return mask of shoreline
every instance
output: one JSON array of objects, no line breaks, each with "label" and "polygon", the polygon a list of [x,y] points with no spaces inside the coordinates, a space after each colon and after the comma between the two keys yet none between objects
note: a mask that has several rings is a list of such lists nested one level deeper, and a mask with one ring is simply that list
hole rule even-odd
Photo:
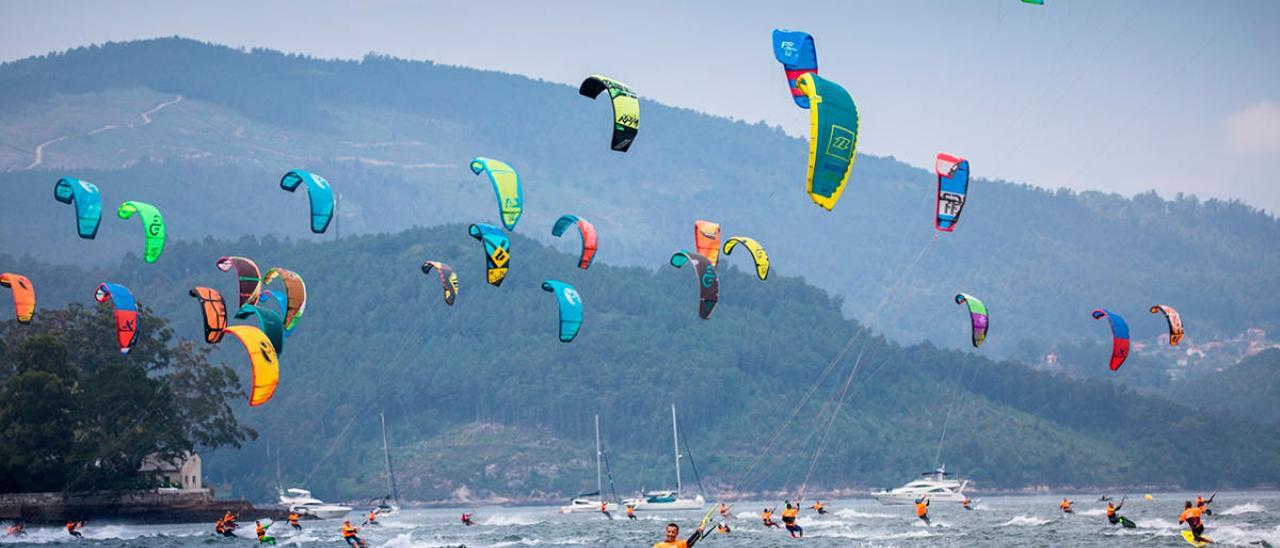
[{"label": "shoreline", "polygon": [[51,524],[60,525],[70,520],[125,522],[146,524],[214,522],[229,511],[243,521],[267,518],[277,520],[287,518],[287,512],[281,509],[256,507],[246,500],[217,500],[208,490],[172,492],[138,491],[107,493],[18,493],[0,494],[0,520],[9,521],[20,519],[31,525]]}]

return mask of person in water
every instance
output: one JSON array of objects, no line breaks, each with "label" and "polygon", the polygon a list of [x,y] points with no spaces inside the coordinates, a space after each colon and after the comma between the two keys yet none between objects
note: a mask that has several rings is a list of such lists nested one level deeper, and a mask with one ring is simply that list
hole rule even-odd
[{"label": "person in water", "polygon": [[275,523],[270,523],[265,526],[262,525],[260,521],[255,521],[255,533],[260,544],[264,544],[275,545],[276,539],[266,534],[268,528]]},{"label": "person in water", "polygon": [[825,515],[827,512],[825,508],[825,505],[820,502],[815,500],[815,502],[810,508],[815,510],[819,515]]},{"label": "person in water", "polygon": [[67,522],[65,526],[66,529],[70,535],[76,538],[82,538],[82,534],[78,530],[84,527],[84,521],[76,521],[72,520]]},{"label": "person in water", "polygon": [[971,500],[966,496],[961,502],[963,509],[972,511],[973,509],[971,506]]},{"label": "person in water", "polygon": [[727,517],[729,512],[729,507],[723,503],[719,503],[719,513],[721,517]]},{"label": "person in water", "polygon": [[731,532],[730,526],[726,523],[722,522],[717,525],[717,532],[721,534],[727,534]]},{"label": "person in water", "polygon": [[667,524],[665,532],[665,540],[654,544],[652,548],[692,548],[697,541],[702,538],[704,529],[701,525],[687,540],[679,540],[679,525],[673,522]]},{"label": "person in water", "polygon": [[238,527],[237,523],[235,522],[236,516],[229,511],[224,514],[223,520],[224,528],[226,528],[228,532],[233,531]]},{"label": "person in water", "polygon": [[7,528],[7,535],[15,537],[21,536],[25,534],[25,527],[21,519],[15,519],[13,524]]},{"label": "person in water", "polygon": [[1179,518],[1179,524],[1186,523],[1190,528],[1194,539],[1199,542],[1213,542],[1203,538],[1204,526],[1202,515],[1205,511],[1205,508],[1200,506],[1193,506],[1191,501],[1186,501],[1184,509]]},{"label": "person in water", "polygon": [[634,505],[628,504],[626,507],[626,513],[629,520],[634,520],[638,518],[636,518]]},{"label": "person in water", "polygon": [[928,509],[930,502],[928,497],[920,497],[915,500],[915,506],[918,519],[922,520],[927,526],[932,524],[928,515]]},{"label": "person in water", "polygon": [[794,507],[787,501],[786,508],[782,514],[782,519],[786,529],[790,534],[792,538],[803,538],[803,528],[796,522],[799,510],[798,504]]},{"label": "person in water", "polygon": [[461,521],[465,526],[471,526],[475,525],[471,518],[471,514],[467,513],[463,513],[461,516]]},{"label": "person in water", "polygon": [[1208,516],[1212,516],[1212,510],[1208,506],[1213,500],[1216,496],[1215,492],[1209,499],[1205,499],[1201,496],[1198,495],[1196,499],[1196,507],[1203,510],[1204,515]]},{"label": "person in water", "polygon": [[1060,504],[1060,508],[1063,513],[1073,513],[1072,508],[1072,504],[1075,502],[1065,498],[1064,498]]},{"label": "person in water", "polygon": [[772,510],[767,508],[762,511],[761,516],[763,523],[766,528],[770,527],[777,528],[781,528],[778,524],[772,521]]},{"label": "person in water", "polygon": [[288,516],[288,521],[290,525],[293,529],[297,531],[301,531],[303,529],[299,523],[300,515],[296,512],[291,512]]},{"label": "person in water", "polygon": [[1119,523],[1121,518],[1117,513],[1123,506],[1123,501],[1117,505],[1109,501],[1106,510],[1106,515],[1108,520],[1111,525],[1115,525]]},{"label": "person in water", "polygon": [[600,506],[600,512],[609,519],[613,519],[613,518],[607,507],[608,505],[607,501],[601,501]]},{"label": "person in water", "polygon": [[345,520],[341,528],[341,533],[345,541],[351,546],[358,547],[362,547],[364,543],[357,535],[359,528],[352,526],[350,520]]}]

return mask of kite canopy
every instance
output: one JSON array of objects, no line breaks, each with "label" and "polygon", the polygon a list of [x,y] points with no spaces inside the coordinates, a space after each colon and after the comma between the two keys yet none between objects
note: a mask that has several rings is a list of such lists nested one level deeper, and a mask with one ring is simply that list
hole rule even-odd
[{"label": "kite canopy", "polygon": [[825,209],[832,210],[840,198],[845,188],[855,161],[859,119],[855,104],[846,90],[838,84],[823,78],[814,73],[805,73],[798,77],[797,86],[810,100],[810,113],[809,164],[807,176],[807,190],[812,200]]},{"label": "kite canopy", "polygon": [[670,264],[677,268],[681,268],[686,264],[692,264],[699,283],[699,316],[705,320],[709,318],[718,301],[718,276],[715,266],[703,255],[685,250],[680,250],[671,256]]},{"label": "kite canopy", "polygon": [[335,208],[335,203],[332,188],[325,178],[305,170],[296,169],[288,172],[283,176],[280,185],[282,189],[291,192],[295,192],[299,185],[305,182],[307,186],[310,205],[311,229],[313,233],[324,233],[332,220]]},{"label": "kite canopy", "polygon": [[458,277],[452,268],[447,264],[440,262],[427,260],[423,263],[421,268],[424,274],[430,274],[433,268],[438,272],[443,292],[443,299],[447,305],[452,306],[458,293],[459,287]]},{"label": "kite canopy", "polygon": [[583,80],[579,90],[580,95],[595,99],[602,92],[607,90],[612,101],[614,120],[611,148],[615,151],[624,152],[628,150],[638,133],[640,117],[638,97],[631,88],[621,82],[602,75],[593,75]]},{"label": "kite canopy", "polygon": [[810,107],[810,101],[808,96],[798,88],[797,81],[800,76],[807,73],[818,73],[815,42],[812,36],[805,32],[780,29],[773,29],[772,34],[773,49],[776,60],[782,64],[791,94],[797,106],[806,109]]},{"label": "kite canopy", "polygon": [[1122,317],[1104,308],[1092,310],[1092,315],[1094,319],[1108,318],[1113,334],[1113,347],[1110,362],[1110,369],[1114,371],[1118,370],[1128,357],[1130,348],[1130,338],[1128,325]]},{"label": "kite canopy", "polygon": [[1151,306],[1150,313],[1155,314],[1163,312],[1167,321],[1170,337],[1169,342],[1170,346],[1176,346],[1180,342],[1184,335],[1183,325],[1179,314],[1175,309],[1169,306],[1160,304]]},{"label": "kite canopy", "polygon": [[233,325],[226,327],[225,331],[240,341],[245,348],[252,367],[252,386],[249,402],[250,407],[262,405],[271,399],[277,387],[279,380],[279,366],[278,355],[265,334],[258,328],[247,325]]},{"label": "kite canopy", "polygon": [[967,190],[969,183],[969,163],[966,159],[940,152],[936,157],[937,194],[935,226],[937,230],[949,232],[953,231],[958,222],[967,197]]},{"label": "kite canopy", "polygon": [[0,286],[11,289],[14,302],[16,319],[19,323],[28,324],[32,321],[36,304],[36,299],[33,286],[28,278],[19,274],[5,272],[0,275]]},{"label": "kite canopy", "polygon": [[713,266],[718,265],[721,237],[721,229],[718,223],[702,220],[695,220],[695,245],[698,253],[707,258]]},{"label": "kite canopy", "polygon": [[206,287],[194,287],[189,291],[189,295],[199,300],[201,305],[204,325],[204,334],[206,342],[210,344],[216,344],[222,340],[227,323],[225,301],[219,292],[214,289]]},{"label": "kite canopy", "polygon": [[510,241],[507,235],[495,226],[481,223],[470,225],[469,232],[472,237],[482,242],[486,253],[486,271],[488,283],[495,286],[500,286],[504,280],[509,269],[509,256]]},{"label": "kite canopy", "polygon": [[253,317],[257,320],[259,329],[267,336],[277,355],[282,355],[284,347],[284,323],[279,314],[271,310],[260,307],[253,304],[247,304],[240,307],[235,314],[235,318],[243,320]]},{"label": "kite canopy", "polygon": [[580,329],[583,321],[583,305],[580,295],[572,285],[556,280],[545,280],[541,286],[543,290],[554,294],[558,300],[559,323],[559,341],[567,343],[573,341]]},{"label": "kite canopy", "polygon": [[767,279],[770,269],[770,260],[764,248],[755,240],[751,238],[742,236],[735,236],[727,239],[724,244],[722,252],[726,255],[730,255],[733,249],[740,245],[746,247],[752,255],[756,269],[757,277],[762,281]]},{"label": "kite canopy", "polygon": [[273,267],[263,275],[262,280],[263,291],[266,291],[265,287],[278,278],[282,280],[285,286],[286,302],[281,308],[284,313],[283,321],[285,333],[289,334],[295,329],[298,322],[305,312],[307,293],[306,287],[302,277],[293,271],[278,267]]},{"label": "kite canopy", "polygon": [[118,346],[121,353],[127,355],[137,341],[138,331],[138,312],[135,300],[130,290],[124,286],[109,282],[103,282],[97,288],[95,295],[95,300],[100,303],[105,303],[108,299],[112,301],[116,323],[116,330]]},{"label": "kite canopy", "polygon": [[144,229],[145,246],[144,251],[144,260],[149,263],[153,263],[157,261],[163,251],[166,239],[166,230],[164,220],[157,208],[147,203],[135,201],[125,201],[118,207],[117,214],[120,219],[129,219],[136,213],[141,219]]},{"label": "kite canopy", "polygon": [[96,186],[89,182],[73,178],[60,178],[55,185],[54,194],[55,199],[62,203],[73,204],[76,216],[78,233],[81,238],[88,239],[94,239],[100,226],[102,206],[100,192]]},{"label": "kite canopy", "polygon": [[238,280],[238,291],[239,299],[238,306],[257,303],[260,297],[262,289],[262,281],[259,267],[251,259],[237,256],[223,256],[216,261],[215,266],[223,272],[230,272],[234,267]]},{"label": "kite canopy", "polygon": [[518,174],[510,165],[498,160],[482,157],[478,157],[472,160],[470,167],[474,174],[487,173],[495,193],[503,226],[508,230],[514,230],[522,214],[523,208],[523,197],[522,188]]},{"label": "kite canopy", "polygon": [[588,269],[592,263],[598,247],[598,239],[597,232],[593,224],[586,220],[574,215],[567,214],[560,216],[554,224],[551,232],[553,236],[561,237],[567,228],[572,225],[577,225],[582,241],[582,249],[579,264],[580,269]]},{"label": "kite canopy", "polygon": [[955,304],[967,304],[971,318],[972,326],[972,344],[976,348],[981,346],[985,340],[989,325],[989,316],[984,303],[978,299],[970,295],[964,293],[960,293],[955,296]]}]

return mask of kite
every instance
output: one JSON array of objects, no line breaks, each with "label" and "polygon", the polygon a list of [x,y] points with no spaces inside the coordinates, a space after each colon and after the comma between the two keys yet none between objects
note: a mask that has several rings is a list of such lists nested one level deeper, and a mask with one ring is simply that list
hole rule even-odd
[{"label": "kite", "polygon": [[1180,342],[1184,335],[1183,325],[1179,314],[1176,310],[1169,306],[1165,305],[1154,305],[1149,308],[1152,314],[1164,313],[1169,327],[1169,342],[1170,346],[1176,346]]},{"label": "kite", "polygon": [[[278,309],[282,314],[287,310],[288,306],[286,298],[277,293],[273,292],[269,289],[263,288],[259,297],[257,304],[261,305],[265,302],[269,303],[273,302],[277,305]],[[285,335],[289,336],[290,332],[286,330]]]},{"label": "kite", "polygon": [[697,252],[707,258],[713,266],[718,265],[721,238],[720,237],[720,224],[702,220],[695,220],[695,243]]},{"label": "kite", "polygon": [[216,344],[222,340],[227,323],[226,309],[224,299],[218,291],[210,287],[193,287],[189,292],[190,296],[199,300],[201,305],[204,324],[204,334],[206,342],[210,344]]},{"label": "kite", "polygon": [[279,380],[279,366],[278,355],[268,338],[261,330],[255,327],[246,325],[233,325],[226,327],[225,331],[233,336],[242,343],[246,350],[252,367],[252,386],[249,403],[251,407],[262,405],[271,399],[277,387]]},{"label": "kite", "polygon": [[955,304],[967,304],[971,318],[972,326],[972,343],[975,348],[980,347],[985,340],[989,326],[989,317],[987,309],[982,301],[970,295],[964,293],[960,293],[955,296]]},{"label": "kite", "polygon": [[0,275],[0,286],[11,289],[14,302],[16,319],[19,323],[28,324],[32,321],[36,304],[34,289],[29,279],[23,275],[6,272]]},{"label": "kite", "polygon": [[797,106],[807,109],[811,106],[809,97],[797,87],[797,81],[800,76],[807,73],[818,73],[818,68],[815,44],[812,36],[805,32],[776,29],[772,33],[773,48],[776,60],[782,64],[791,94]]},{"label": "kite", "polygon": [[335,209],[335,203],[332,188],[325,178],[305,170],[296,169],[288,172],[283,176],[280,185],[282,189],[291,192],[295,192],[299,185],[306,181],[310,205],[311,227],[312,232],[317,234],[324,233],[331,222]]},{"label": "kite", "polygon": [[100,303],[105,303],[108,298],[112,300],[116,325],[117,342],[121,353],[127,355],[137,341],[138,331],[138,312],[135,299],[129,289],[121,285],[109,282],[103,282],[97,288],[95,295],[95,300]]},{"label": "kite", "polygon": [[832,210],[840,198],[845,188],[855,161],[859,119],[855,104],[846,90],[838,84],[823,78],[814,73],[804,73],[797,78],[797,86],[810,101],[809,165],[807,175],[807,190],[812,200],[825,209]]},{"label": "kite", "polygon": [[960,215],[965,203],[969,181],[969,163],[966,159],[944,153],[939,153],[936,158],[937,188],[937,194],[935,228],[940,231],[952,232],[959,220]]},{"label": "kite", "polygon": [[732,251],[740,244],[746,247],[752,254],[758,279],[762,281],[767,279],[770,269],[770,260],[764,248],[755,240],[749,237],[735,236],[727,239],[724,244],[722,252],[726,255],[730,255]]},{"label": "kite", "polygon": [[522,188],[518,174],[512,167],[501,161],[483,157],[477,157],[470,163],[470,168],[476,176],[486,172],[492,184],[499,206],[499,211],[503,225],[508,230],[514,230],[519,220],[523,210],[523,195]]},{"label": "kite", "polygon": [[239,306],[257,303],[261,294],[262,284],[260,270],[256,263],[250,259],[237,256],[223,256],[217,260],[216,267],[223,272],[229,272],[234,267],[238,280]]},{"label": "kite", "polygon": [[583,81],[579,90],[580,95],[594,99],[603,91],[608,90],[612,102],[614,118],[611,149],[615,151],[624,152],[628,150],[638,133],[640,119],[638,98],[634,91],[621,82],[601,75],[592,75]]},{"label": "kite", "polygon": [[1092,310],[1092,315],[1094,319],[1108,318],[1113,334],[1113,347],[1110,362],[1110,369],[1114,371],[1118,370],[1128,357],[1130,346],[1129,329],[1124,319],[1120,316],[1104,308]]},{"label": "kite", "polygon": [[579,331],[583,321],[583,305],[580,295],[572,285],[556,280],[545,280],[541,286],[543,290],[554,294],[558,300],[559,322],[559,341],[567,343],[573,341]]},{"label": "kite", "polygon": [[291,333],[296,327],[298,321],[304,314],[307,298],[307,292],[305,284],[301,276],[290,270],[273,266],[262,278],[262,284],[264,288],[273,281],[277,279],[282,280],[285,286],[285,292],[287,299],[287,305],[280,307],[284,313],[284,329],[287,334]]},{"label": "kite", "polygon": [[692,263],[699,283],[699,314],[702,319],[708,319],[715,307],[718,300],[718,290],[719,282],[715,266],[703,255],[685,250],[681,250],[672,255],[669,263],[676,268],[681,268],[687,263]]},{"label": "kite", "polygon": [[102,206],[100,192],[96,186],[89,182],[73,178],[60,178],[55,185],[54,194],[56,200],[68,204],[74,204],[78,233],[82,239],[94,239],[100,226]]},{"label": "kite", "polygon": [[257,319],[259,329],[268,337],[277,355],[282,355],[284,348],[284,324],[279,313],[252,304],[247,304],[240,307],[235,314],[235,319],[246,320],[252,316]]},{"label": "kite", "polygon": [[553,227],[551,232],[553,236],[560,237],[570,225],[576,224],[582,239],[582,249],[579,264],[580,269],[588,269],[592,263],[598,247],[598,238],[596,230],[593,224],[586,220],[573,215],[566,214],[558,218]]},{"label": "kite", "polygon": [[144,253],[144,260],[148,263],[155,263],[163,251],[166,239],[166,230],[164,220],[157,208],[149,204],[136,201],[125,201],[118,207],[117,214],[120,219],[130,219],[136,212],[142,222],[144,229],[145,244]]},{"label": "kite", "polygon": [[427,260],[423,263],[421,268],[424,274],[430,274],[433,268],[437,271],[442,287],[444,301],[447,305],[452,306],[458,294],[459,284],[458,277],[453,269],[447,264],[440,262]]},{"label": "kite", "polygon": [[501,230],[492,225],[478,223],[470,225],[469,230],[470,235],[483,243],[486,254],[486,270],[488,283],[495,286],[500,286],[505,278],[509,268],[509,256],[510,240]]}]

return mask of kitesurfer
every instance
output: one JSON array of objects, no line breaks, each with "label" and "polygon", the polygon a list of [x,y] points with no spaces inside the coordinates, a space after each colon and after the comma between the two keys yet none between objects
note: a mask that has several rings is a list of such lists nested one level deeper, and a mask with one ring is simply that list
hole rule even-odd
[{"label": "kitesurfer", "polygon": [[370,511],[366,520],[366,523],[370,525],[378,525],[377,520],[377,511],[378,510],[374,509]]},{"label": "kitesurfer", "polygon": [[350,546],[359,547],[364,545],[363,541],[355,534],[359,531],[359,528],[352,526],[350,520],[345,520],[341,528],[341,533],[344,539]]},{"label": "kitesurfer", "polygon": [[77,522],[77,521],[72,520],[67,522],[65,526],[67,530],[70,535],[76,538],[82,538],[82,534],[77,530],[83,528],[85,522],[81,521]]},{"label": "kitesurfer", "polygon": [[1216,491],[1209,499],[1205,499],[1201,496],[1198,495],[1196,499],[1196,507],[1202,509],[1205,515],[1212,515],[1212,510],[1208,506],[1213,500],[1216,496]]},{"label": "kitesurfer", "polygon": [[918,519],[919,519],[925,522],[927,526],[932,524],[928,515],[928,508],[930,504],[928,497],[920,497],[915,500],[915,506]]},{"label": "kitesurfer", "polygon": [[1198,542],[1203,542],[1207,543],[1212,541],[1203,538],[1204,526],[1202,519],[1202,515],[1205,511],[1205,507],[1195,506],[1194,508],[1191,501],[1186,501],[1184,509],[1179,518],[1179,524],[1186,523],[1190,528],[1194,539]]},{"label": "kitesurfer", "polygon": [[971,500],[966,496],[962,501],[962,507],[966,510],[974,510],[971,506]]},{"label": "kitesurfer", "polygon": [[727,523],[722,522],[717,525],[717,532],[721,534],[727,534],[731,532],[731,530]]},{"label": "kitesurfer", "polygon": [[25,534],[25,527],[23,523],[20,519],[15,519],[13,524],[7,528],[7,535],[16,537],[21,536]]},{"label": "kitesurfer", "polygon": [[704,529],[701,525],[687,540],[679,540],[679,525],[673,522],[667,524],[665,532],[665,540],[654,544],[652,548],[692,548],[697,541],[702,537]]},{"label": "kitesurfer", "polygon": [[469,526],[475,525],[471,518],[471,514],[467,513],[463,513],[461,516],[461,521],[464,525]]},{"label": "kitesurfer", "polygon": [[1109,501],[1106,510],[1106,515],[1110,524],[1115,525],[1120,522],[1120,517],[1117,513],[1123,506],[1123,500],[1117,505]]},{"label": "kitesurfer", "polygon": [[815,502],[810,508],[814,509],[819,515],[825,515],[827,512],[824,504],[819,501],[815,501]]},{"label": "kitesurfer", "polygon": [[276,539],[273,537],[266,535],[267,530],[274,522],[263,526],[260,521],[255,521],[255,533],[258,539],[259,543],[264,544],[275,545]]},{"label": "kitesurfer", "polygon": [[778,524],[772,521],[772,510],[767,508],[762,511],[761,516],[763,523],[766,528],[771,527],[777,528],[781,528]]},{"label": "kitesurfer", "polygon": [[224,528],[226,528],[228,532],[232,531],[238,527],[235,521],[236,515],[232,514],[230,511],[226,511],[223,517]]},{"label": "kitesurfer", "polygon": [[288,516],[288,521],[294,530],[300,531],[303,529],[299,523],[300,515],[296,512],[291,512]]},{"label": "kitesurfer", "polygon": [[1073,501],[1071,501],[1066,498],[1064,498],[1060,504],[1060,508],[1063,513],[1073,513],[1072,508]]},{"label": "kitesurfer", "polygon": [[786,508],[782,514],[782,519],[786,529],[790,534],[792,538],[803,538],[803,529],[796,522],[799,510],[798,502],[794,507],[787,501]]},{"label": "kitesurfer", "polygon": [[600,506],[600,512],[609,519],[613,519],[611,514],[612,513],[608,512],[607,505],[608,505],[607,501],[601,501]]},{"label": "kitesurfer", "polygon": [[635,513],[634,505],[628,504],[626,507],[626,512],[628,519],[633,520],[637,519]]},{"label": "kitesurfer", "polygon": [[719,508],[719,513],[721,517],[727,517],[729,513],[729,507],[724,504],[725,503],[720,503]]}]

